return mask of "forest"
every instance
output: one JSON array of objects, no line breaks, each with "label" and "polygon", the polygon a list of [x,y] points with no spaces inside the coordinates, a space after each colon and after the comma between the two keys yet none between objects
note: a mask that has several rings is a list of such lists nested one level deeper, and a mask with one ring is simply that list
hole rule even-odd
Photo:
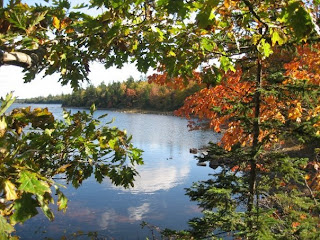
[{"label": "forest", "polygon": [[[151,84],[131,81],[93,87],[75,92],[66,102],[71,105],[84,101],[87,107],[101,96],[108,101],[96,101],[113,107],[140,106],[166,108],[172,104],[172,99],[188,96],[175,115],[189,119],[189,129],[196,130],[205,126],[221,136],[220,141],[208,143],[207,154],[198,156],[199,161],[207,162],[215,171],[208,180],[196,182],[185,190],[191,201],[196,201],[203,215],[189,220],[189,229],[157,229],[163,239],[320,239],[320,103],[320,0],[263,1],[245,0],[94,0],[76,5],[68,0],[38,1],[29,4],[18,0],[0,1],[0,65],[13,65],[23,69],[25,83],[30,82],[38,75],[58,74],[60,83],[78,89],[82,82],[88,81],[91,63],[98,61],[106,68],[114,66],[120,68],[126,63],[133,63],[138,71],[145,74],[151,69],[156,73],[147,77]],[[59,211],[67,211],[68,201],[61,186],[54,180],[62,173],[67,183],[77,188],[92,175],[99,184],[107,177],[113,185],[132,188],[138,175],[137,166],[143,164],[142,150],[135,147],[126,132],[108,125],[100,126],[101,120],[94,117],[95,105],[90,106],[90,110],[76,113],[64,112],[62,120],[55,118],[47,108],[19,108],[7,111],[15,100],[10,92],[2,101],[0,112],[0,238],[16,240],[15,227],[41,213],[51,220],[55,219],[51,204],[57,205]],[[195,85],[185,92],[172,92],[153,83],[181,89],[191,83]],[[125,101],[117,97],[125,95]]]},{"label": "forest", "polygon": [[112,109],[136,109],[158,111],[173,111],[179,109],[183,104],[185,99],[197,91],[203,86],[190,82],[188,87],[181,89],[158,85],[158,84],[140,80],[136,81],[131,77],[123,82],[114,82],[107,85],[103,83],[96,87],[91,85],[84,89],[80,89],[75,91],[71,94],[60,95],[56,96],[40,97],[28,99],[19,99],[18,102],[25,103],[60,103],[64,107],[81,107],[90,108],[94,103],[97,108]]}]

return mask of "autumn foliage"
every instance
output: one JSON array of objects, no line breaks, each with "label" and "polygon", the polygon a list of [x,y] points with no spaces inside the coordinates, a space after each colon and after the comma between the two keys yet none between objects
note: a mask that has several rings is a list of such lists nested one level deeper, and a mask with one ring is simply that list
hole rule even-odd
[{"label": "autumn foliage", "polygon": [[[259,120],[262,126],[260,130],[259,141],[269,143],[276,143],[280,141],[279,137],[282,133],[278,128],[290,125],[302,124],[311,121],[315,134],[320,134],[320,115],[319,95],[314,97],[318,92],[320,84],[320,58],[319,54],[320,48],[320,44],[316,44],[311,46],[306,45],[302,45],[297,48],[297,53],[291,53],[291,59],[288,61],[288,52],[279,52],[264,64],[264,78],[262,87],[261,106]],[[248,146],[252,145],[253,137],[250,129],[254,117],[253,94],[257,89],[252,79],[250,79],[253,70],[243,70],[239,64],[235,72],[231,71],[224,73],[221,83],[209,88],[205,88],[189,97],[185,101],[184,106],[175,112],[179,116],[184,116],[189,119],[196,117],[198,121],[190,120],[190,126],[193,130],[199,128],[204,123],[216,132],[222,132],[222,136],[220,144],[227,150],[231,150],[232,146],[239,143],[243,146]],[[268,79],[268,69],[275,58],[282,58],[282,62],[288,62],[282,65],[282,69],[285,76],[275,83],[273,79]],[[150,80],[162,84],[166,84],[167,74],[152,76]],[[169,82],[171,86],[175,84],[179,87],[183,85],[183,80],[176,77],[173,81]],[[195,81],[201,82],[201,74],[195,73]],[[270,126],[269,122],[276,122],[278,127]],[[298,93],[299,87],[304,89],[303,93]],[[276,93],[268,90],[272,88],[276,88]]]}]

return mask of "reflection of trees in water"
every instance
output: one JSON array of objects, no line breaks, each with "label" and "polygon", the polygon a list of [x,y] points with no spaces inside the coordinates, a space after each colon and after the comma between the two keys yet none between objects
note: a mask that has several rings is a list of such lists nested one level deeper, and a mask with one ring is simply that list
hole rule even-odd
[{"label": "reflection of trees in water", "polygon": [[211,166],[216,169],[209,180],[196,182],[190,188],[186,189],[186,193],[192,201],[196,201],[202,210],[203,216],[195,218],[189,220],[189,229],[185,231],[159,231],[166,236],[181,239],[202,239],[206,238],[241,239],[318,239],[320,235],[318,226],[319,218],[318,196],[314,195],[318,190],[311,184],[311,180],[318,176],[318,167],[309,162],[315,155],[313,150],[309,151],[299,149],[293,152],[267,152],[259,161],[257,168],[257,194],[253,212],[249,213],[247,209],[249,198],[248,193],[249,189],[248,182],[249,171],[248,162],[251,154],[244,150],[235,148],[232,152],[227,152],[215,145],[211,145],[207,154],[201,161],[209,161]]}]

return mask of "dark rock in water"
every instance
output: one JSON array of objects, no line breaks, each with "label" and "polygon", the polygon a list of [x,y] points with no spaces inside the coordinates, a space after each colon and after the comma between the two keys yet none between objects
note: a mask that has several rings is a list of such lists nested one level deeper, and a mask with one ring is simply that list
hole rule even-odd
[{"label": "dark rock in water", "polygon": [[190,153],[196,154],[198,151],[196,148],[192,148],[188,151],[190,151]]},{"label": "dark rock in water", "polygon": [[229,166],[228,163],[230,163],[230,160],[227,158],[217,158],[214,156],[209,156],[214,159],[210,160],[209,165],[209,167],[213,169],[217,169],[218,167]]},{"label": "dark rock in water", "polygon": [[217,169],[219,167],[219,163],[218,165],[215,161],[210,161],[209,166],[209,167],[213,169]]},{"label": "dark rock in water", "polygon": [[207,166],[205,162],[199,162],[198,161],[197,166]]}]

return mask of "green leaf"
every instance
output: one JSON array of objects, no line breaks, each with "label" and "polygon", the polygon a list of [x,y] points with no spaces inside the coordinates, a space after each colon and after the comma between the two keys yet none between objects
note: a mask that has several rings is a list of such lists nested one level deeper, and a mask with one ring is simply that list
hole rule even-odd
[{"label": "green leaf", "polygon": [[200,11],[196,17],[197,22],[199,27],[201,28],[205,28],[210,24],[210,20],[209,19],[211,15],[211,10],[209,11]]},{"label": "green leaf", "polygon": [[265,57],[269,57],[273,52],[273,51],[270,44],[269,43],[264,40],[266,39],[262,39],[259,44],[258,47],[259,52],[263,54]]},{"label": "green leaf", "polygon": [[170,50],[167,55],[167,56],[172,57],[176,57],[176,55],[174,51]]},{"label": "green leaf", "polygon": [[8,16],[7,20],[18,28],[23,29],[21,30],[26,30],[27,24],[26,25],[27,17],[27,16],[21,13],[16,12],[18,11],[13,11],[12,13],[11,11],[9,18]]},{"label": "green leaf", "polygon": [[43,11],[45,12],[38,13],[35,18],[35,19],[32,20],[29,26],[29,29],[35,26],[40,23],[44,18],[45,20],[45,16],[47,13],[47,11]]},{"label": "green leaf", "polygon": [[3,99],[5,100],[1,99],[2,101],[0,109],[0,115],[1,117],[12,104],[15,100],[15,97],[13,97],[13,93],[12,92],[8,94],[7,94],[5,99]]},{"label": "green leaf", "polygon": [[214,8],[218,6],[221,0],[209,0],[208,3],[208,5],[212,8]]},{"label": "green leaf", "polygon": [[54,215],[52,211],[49,207],[48,205],[41,205],[41,208],[46,217],[51,221],[55,220],[54,219]]},{"label": "green leaf", "polygon": [[283,22],[290,26],[293,30],[297,38],[300,40],[304,39],[307,35],[311,33],[311,32],[314,27],[311,16],[310,15],[304,7],[302,6],[301,1],[290,1],[290,3],[282,10],[281,17],[279,21]]},{"label": "green leaf", "polygon": [[[6,219],[6,218],[1,215],[0,216],[0,236],[3,235],[1,236],[6,236],[8,234],[12,233],[14,230],[13,226],[8,223]],[[2,239],[4,239],[3,237]]]},{"label": "green leaf", "polygon": [[283,45],[286,41],[287,39],[285,35],[276,30],[271,30],[271,33],[272,37],[271,35],[272,46],[275,46],[276,43],[280,44],[278,45]]},{"label": "green leaf", "polygon": [[213,42],[206,38],[202,38],[204,39],[201,39],[201,48],[210,52],[214,49],[214,45]]},{"label": "green leaf", "polygon": [[108,144],[111,149],[114,149],[117,142],[117,139],[112,139],[108,141]]},{"label": "green leaf", "polygon": [[63,212],[65,212],[67,208],[68,199],[67,198],[60,190],[59,188],[56,189],[56,193],[58,196],[58,200],[57,205],[58,203],[58,209],[59,211],[63,210]]},{"label": "green leaf", "polygon": [[56,130],[54,129],[47,129],[49,128],[45,129],[44,133],[49,136],[51,136],[51,134]]},{"label": "green leaf", "polygon": [[21,183],[19,190],[20,190],[38,195],[42,195],[46,193],[44,192],[49,192],[51,191],[49,185],[45,182],[38,180],[37,174],[26,170],[22,170],[19,175],[19,180],[17,181]]},{"label": "green leaf", "polygon": [[28,193],[24,193],[22,196],[22,198],[15,201],[14,204],[14,213],[10,218],[12,223],[14,224],[19,222],[22,223],[34,216],[38,214],[38,212],[36,208],[39,206],[37,201],[34,199],[32,194]]},{"label": "green leaf", "polygon": [[90,108],[90,110],[91,116],[96,110],[96,108],[95,104],[92,104]]},{"label": "green leaf", "polygon": [[42,196],[37,196],[37,198],[40,204],[40,206],[43,212],[47,218],[51,221],[53,221],[54,217],[54,215],[49,206],[50,203],[54,203],[52,196],[48,193],[47,193]]},{"label": "green leaf", "polygon": [[236,71],[232,63],[229,58],[225,56],[221,56],[220,59],[220,68],[222,68],[226,73],[229,69],[230,70],[234,72]]},{"label": "green leaf", "polygon": [[[168,4],[169,2],[169,0],[158,0],[157,3],[158,6],[164,6]],[[137,1],[138,1],[139,0],[137,0]]]},{"label": "green leaf", "polygon": [[158,27],[152,26],[151,25],[151,30],[156,33],[157,33],[157,38],[159,42],[162,42],[164,38],[164,34]]}]

